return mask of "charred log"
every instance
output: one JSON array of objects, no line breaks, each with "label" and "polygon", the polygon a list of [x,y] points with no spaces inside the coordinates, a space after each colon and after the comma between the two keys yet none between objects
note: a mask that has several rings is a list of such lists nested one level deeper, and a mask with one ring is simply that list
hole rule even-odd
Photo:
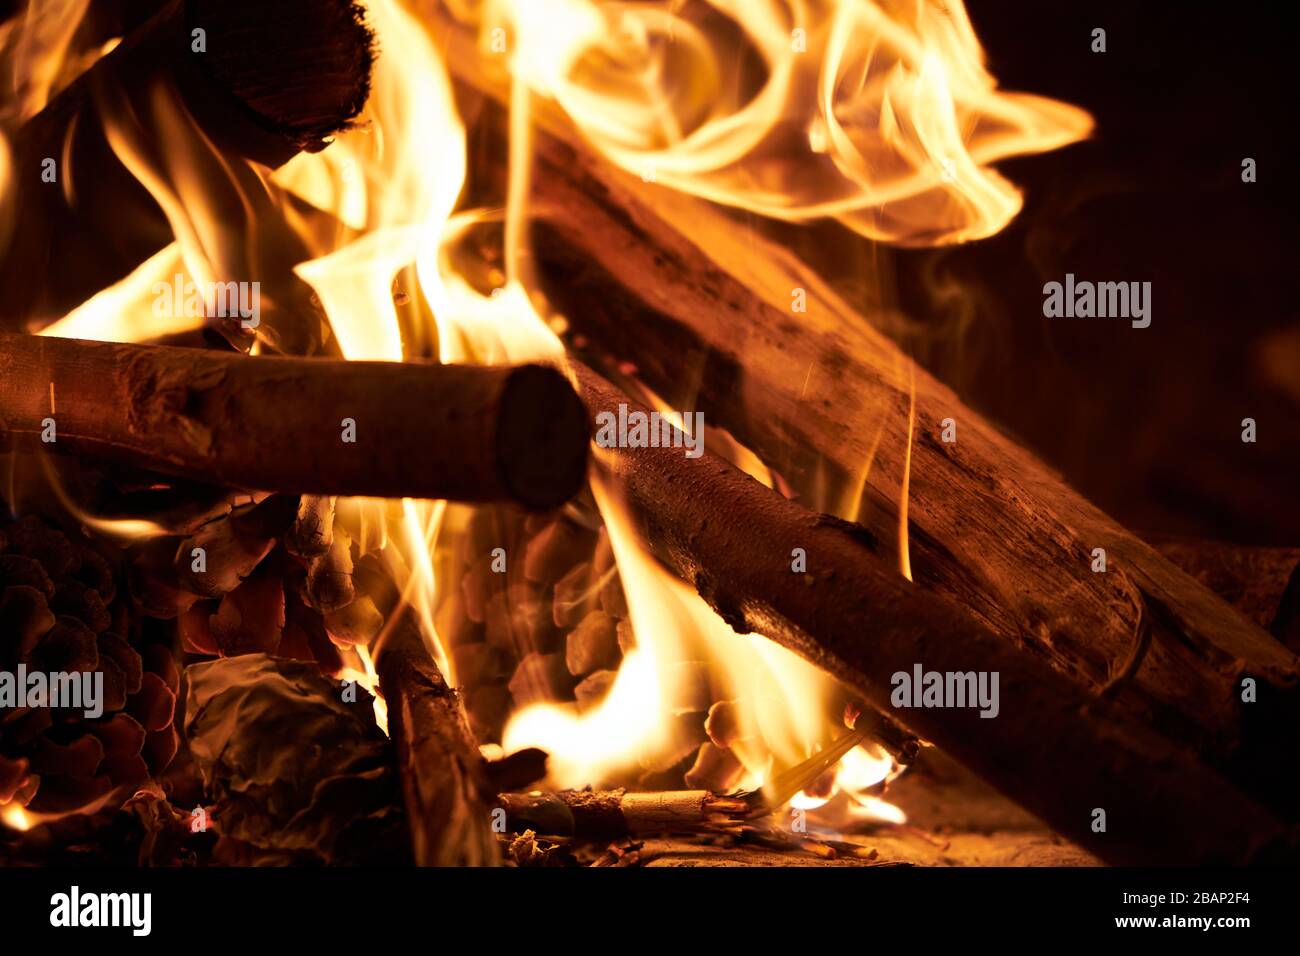
[{"label": "charred log", "polygon": [[381,646],[376,662],[381,691],[387,703],[389,728],[396,750],[416,863],[423,866],[494,865],[500,860],[488,805],[489,785],[485,763],[470,732],[459,695],[447,685],[410,618],[402,618]]}]

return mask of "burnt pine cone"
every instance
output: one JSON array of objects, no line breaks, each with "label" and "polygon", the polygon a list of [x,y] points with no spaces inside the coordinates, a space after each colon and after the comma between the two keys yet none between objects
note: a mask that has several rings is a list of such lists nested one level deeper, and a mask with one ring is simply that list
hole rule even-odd
[{"label": "burnt pine cone", "polygon": [[0,708],[0,804],[15,800],[37,813],[70,813],[96,804],[119,805],[152,776],[160,774],[174,758],[179,740],[172,721],[180,677],[168,643],[147,643],[116,563],[78,534],[67,534],[34,515],[13,521],[0,503],[0,670],[16,675],[18,663],[26,664],[28,672],[95,671],[103,673],[103,714],[90,720],[79,710]]}]

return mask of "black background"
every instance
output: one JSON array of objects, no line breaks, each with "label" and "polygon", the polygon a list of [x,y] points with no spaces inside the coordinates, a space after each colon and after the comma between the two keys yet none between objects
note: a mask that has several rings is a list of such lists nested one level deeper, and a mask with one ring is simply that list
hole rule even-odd
[{"label": "black background", "polygon": [[[917,356],[979,409],[1027,442],[1097,504],[1133,529],[1259,544],[1300,545],[1300,270],[1297,266],[1297,31],[1291,3],[1216,3],[1103,0],[1065,3],[1030,0],[971,0],[967,8],[988,56],[988,67],[1003,88],[1054,96],[1089,110],[1098,124],[1091,140],[1055,152],[1001,163],[999,169],[1026,192],[1026,209],[1007,229],[993,238],[951,249],[895,252],[898,305],[936,334],[917,337]],[[1042,285],[1068,272],[1083,280],[1152,282],[1152,326],[1135,330],[1123,319],[1044,319]],[[1257,419],[1258,443],[1241,442],[1241,419]],[[1258,182],[1242,183],[1241,161],[1256,158]],[[1093,28],[1107,30],[1107,52],[1091,52]],[[961,334],[950,334],[960,310],[971,310]],[[943,287],[963,291],[957,302],[934,291]]]}]

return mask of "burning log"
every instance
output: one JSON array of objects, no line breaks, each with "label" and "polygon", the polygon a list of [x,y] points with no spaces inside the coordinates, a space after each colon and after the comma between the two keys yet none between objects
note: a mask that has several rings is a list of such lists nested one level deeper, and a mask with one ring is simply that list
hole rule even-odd
[{"label": "burning log", "polygon": [[[866,525],[881,543],[898,537],[898,501],[906,500],[906,556],[916,583],[958,604],[1011,647],[1026,646],[1086,689],[1110,692],[1143,723],[1192,747],[1233,780],[1282,812],[1294,815],[1300,768],[1277,755],[1294,752],[1300,716],[1300,662],[1294,654],[1073,491],[1046,465],[1008,438],[911,359],[788,250],[737,224],[727,211],[630,175],[597,156],[563,116],[534,99],[531,254],[544,290],[574,332],[602,354],[636,364],[636,377],[669,401],[688,388],[693,404],[806,494],[823,478],[838,494],[837,508]],[[473,33],[452,20],[437,0],[419,0],[419,11],[446,37],[447,64],[459,81],[480,95],[505,100],[509,77],[479,55]],[[1247,677],[1257,682],[1260,702],[1252,713],[1240,698]],[[956,442],[941,440],[947,419],[956,427]],[[1105,553],[1106,573],[1093,572],[1098,549]]]},{"label": "burning log", "polygon": [[10,440],[235,487],[301,493],[514,501],[536,508],[559,506],[579,489],[584,478],[588,435],[581,404],[562,375],[546,367],[494,368],[245,356],[233,353],[0,334],[0,441]]},{"label": "burning log", "polygon": [[741,797],[721,796],[706,790],[634,792],[619,789],[610,791],[576,790],[553,792],[507,793],[498,795],[499,805],[506,810],[507,827],[518,834],[530,829],[539,834],[599,840],[650,833],[698,831],[702,829],[738,826],[754,814],[751,802]]},{"label": "burning log", "polygon": [[[158,104],[170,94],[190,116],[221,157],[234,156],[277,167],[302,150],[317,151],[358,115],[369,93],[373,38],[353,0],[299,0],[270,4],[249,0],[157,0],[155,14],[12,134],[12,175],[19,183],[11,243],[0,266],[0,293],[10,318],[42,322],[58,317],[121,277],[173,240],[173,230],[162,210],[110,144],[105,122],[154,123]],[[241,215],[255,191],[236,190],[219,200]],[[146,129],[141,136],[152,146],[177,136],[176,129]],[[293,243],[275,254],[296,257],[285,265],[307,258]],[[116,226],[113,243],[104,241],[104,233]]]},{"label": "burning log", "polygon": [[[549,294],[577,332],[615,357],[636,362],[638,377],[669,400],[680,386],[683,355],[699,357],[697,407],[802,488],[826,470],[848,491],[846,507],[883,542],[898,538],[896,501],[907,496],[907,559],[916,582],[960,604],[1012,646],[1026,643],[1083,686],[1099,691],[1124,674],[1123,704],[1159,732],[1191,744],[1238,783],[1277,807],[1290,806],[1300,779],[1295,763],[1275,756],[1292,750],[1300,709],[1297,656],[1074,492],[1051,470],[968,408],[951,391],[918,368],[913,383],[901,372],[911,361],[782,249],[737,231],[723,215],[688,199],[632,188],[620,174],[546,136],[538,136],[534,182],[542,207],[565,212],[536,225],[534,251]],[[1241,705],[1242,680],[1255,679],[1273,716],[1256,721]],[[809,315],[788,314],[791,288],[807,291]],[[956,422],[957,441],[940,439],[946,420]],[[1152,635],[1134,658],[1135,639],[1145,626]],[[1107,560],[1105,574],[1093,571],[1099,553]]]},{"label": "burning log", "polygon": [[395,745],[417,865],[427,866],[494,865],[500,860],[487,803],[489,790],[486,768],[470,730],[458,694],[447,685],[410,618],[404,616],[380,646],[376,662],[381,691],[387,703],[390,735]]},{"label": "burning log", "polygon": [[[1020,648],[941,595],[904,580],[889,563],[877,539],[862,527],[802,508],[711,455],[689,460],[678,447],[609,450],[602,458],[638,522],[642,538],[669,567],[695,588],[739,633],[759,632],[805,657],[858,692],[878,711],[897,714],[900,723],[948,752],[1060,832],[1113,863],[1168,863],[1246,861],[1282,829],[1277,819],[1198,760],[1192,752],[1160,736],[1108,696],[1087,692],[1043,659]],[[891,697],[897,673],[911,674],[918,663],[930,672],[999,674],[1001,712],[989,720],[972,708],[893,708]],[[628,399],[589,369],[576,365],[581,390],[592,416],[615,410]],[[797,546],[810,556],[806,574],[791,571],[790,554]],[[1190,842],[1185,835],[1194,830],[1204,838]]]}]

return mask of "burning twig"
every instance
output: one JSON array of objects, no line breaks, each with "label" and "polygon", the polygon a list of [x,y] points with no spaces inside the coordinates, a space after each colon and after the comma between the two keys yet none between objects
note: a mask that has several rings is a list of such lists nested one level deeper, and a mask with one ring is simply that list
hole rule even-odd
[{"label": "burning twig", "polygon": [[[0,440],[26,441],[40,448],[84,454],[123,464],[237,487],[286,492],[473,500],[513,500],[536,509],[557,506],[576,493],[584,479],[588,432],[580,403],[564,377],[546,367],[493,368],[260,357],[158,346],[126,345],[0,334]],[[48,383],[54,382],[60,395],[57,416],[49,413]]]},{"label": "burning twig", "polygon": [[[957,673],[980,671],[998,674],[1003,690],[1000,715],[991,720],[968,708],[917,708],[906,711],[906,723],[1064,834],[1113,862],[1173,862],[1242,861],[1281,828],[1277,820],[1194,758],[1116,706],[1095,699],[1035,655],[1020,650],[944,598],[908,582],[878,554],[873,537],[862,528],[798,506],[711,455],[689,460],[676,448],[611,449],[603,459],[624,494],[648,546],[740,633],[759,632],[809,659],[863,695],[877,710],[890,711],[894,674],[909,673],[919,660],[930,670]],[[629,399],[585,367],[576,366],[579,384],[592,416],[615,409]],[[795,546],[805,549],[816,571],[811,580],[791,571],[788,557]],[[1103,830],[1094,829],[1100,808],[1109,822]],[[1194,828],[1204,839],[1185,839]]]},{"label": "burning twig", "polygon": [[847,753],[867,739],[867,732],[858,730],[853,730],[843,735],[829,746],[803,761],[776,774],[764,790],[762,803],[765,810],[773,811],[783,806],[824,773],[836,766]]},{"label": "burning twig", "polygon": [[670,791],[639,793],[619,789],[610,791],[576,790],[552,792],[506,793],[498,796],[499,805],[506,810],[508,828],[518,834],[530,829],[539,834],[597,840],[661,832],[694,832],[706,829],[725,829],[737,827],[753,815],[754,803],[745,796],[721,796],[706,790]]}]

